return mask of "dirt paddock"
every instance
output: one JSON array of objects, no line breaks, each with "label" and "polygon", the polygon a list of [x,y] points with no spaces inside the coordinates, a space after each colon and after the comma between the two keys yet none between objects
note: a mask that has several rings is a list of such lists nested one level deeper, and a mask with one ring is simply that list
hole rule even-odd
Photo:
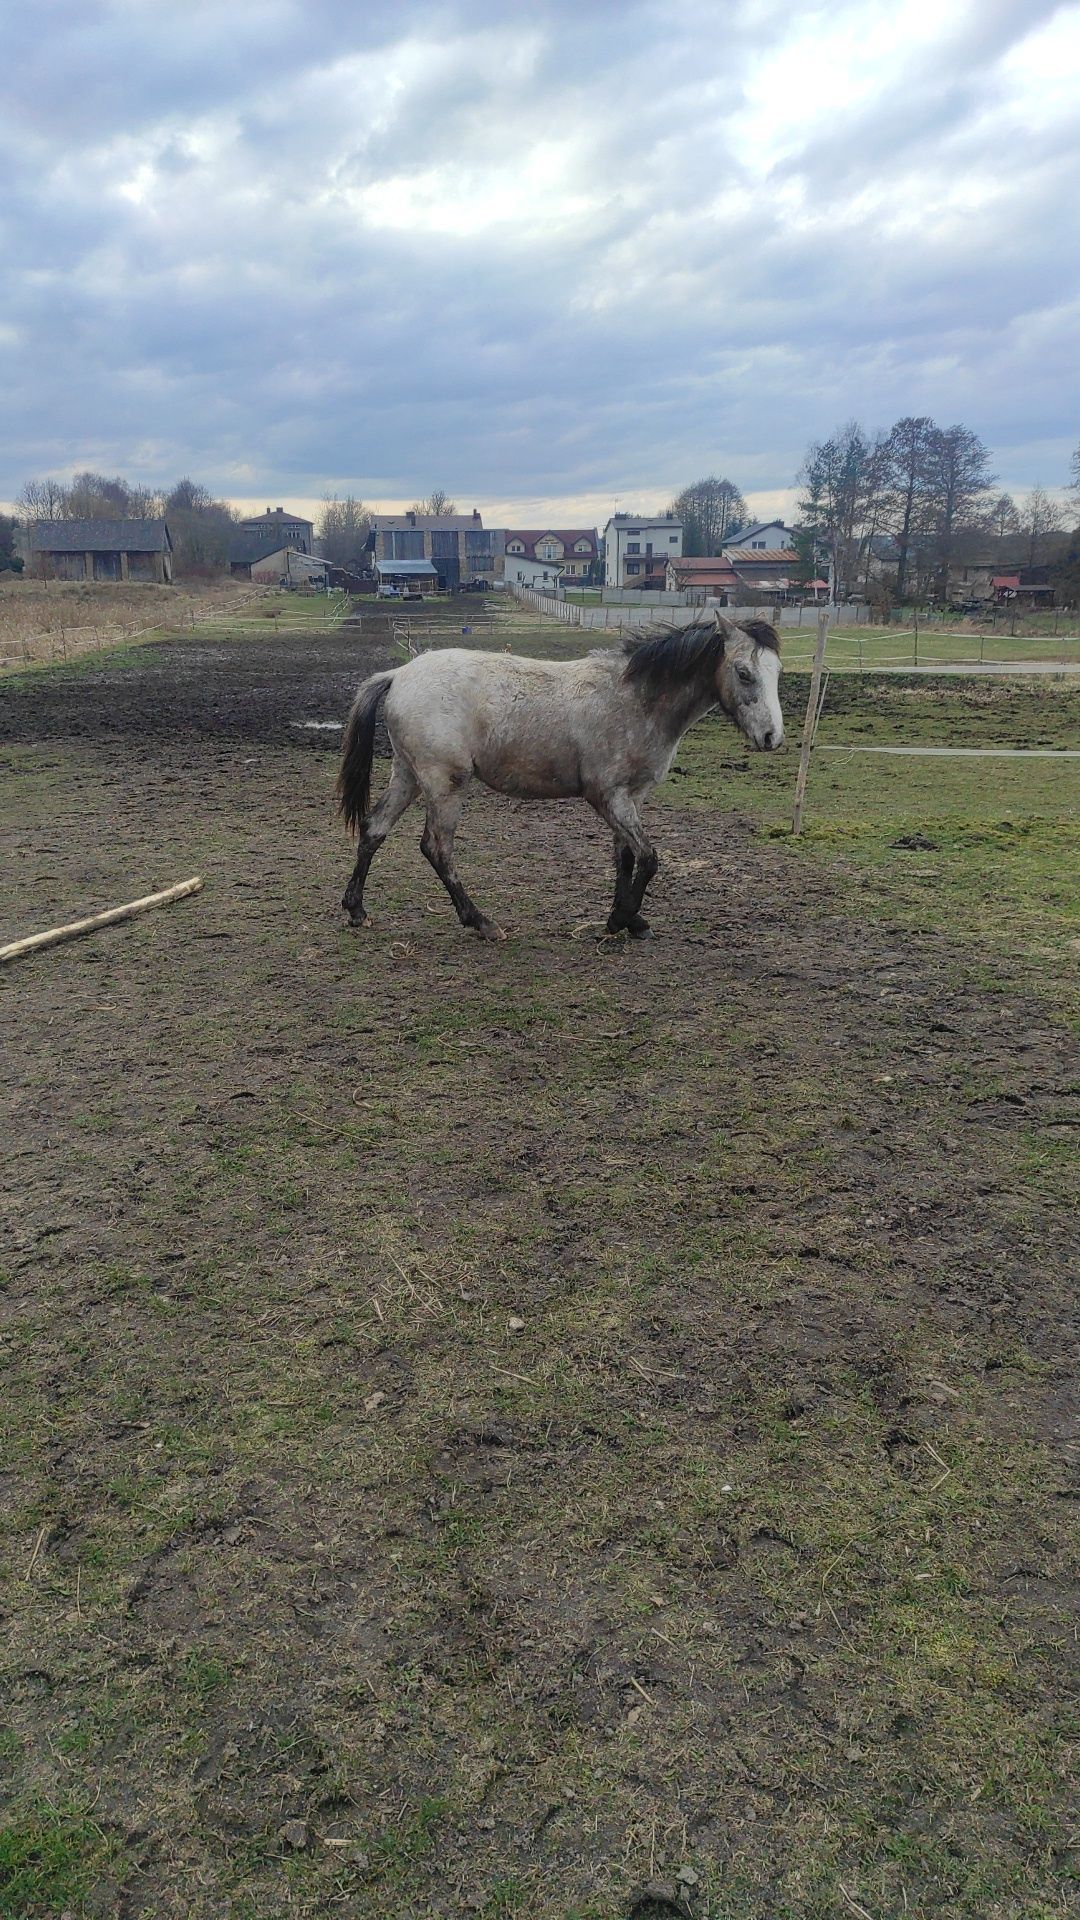
[{"label": "dirt paddock", "polygon": [[511,936],[492,948],[465,936],[418,851],[419,815],[404,821],[371,870],[369,934],[345,934],[337,908],[351,853],[331,810],[334,739],[296,724],[342,714],[361,672],[389,659],[388,619],[354,630],[160,646],[0,687],[6,843],[0,933],[6,939],[202,872],[199,898],[4,970],[5,1156],[0,1335],[4,1377],[0,1915],[262,1920],[279,1915],[789,1920],[936,1915],[1045,1920],[1071,1910],[1077,1861],[1075,1245],[1067,1179],[1076,1137],[1075,1063],[1067,1030],[1021,975],[988,989],[975,947],[861,911],[857,886],[755,832],[717,720],[713,803],[663,807],[651,944],[598,946],[609,890],[608,836],[582,808],[477,797],[458,840],[463,874]]}]

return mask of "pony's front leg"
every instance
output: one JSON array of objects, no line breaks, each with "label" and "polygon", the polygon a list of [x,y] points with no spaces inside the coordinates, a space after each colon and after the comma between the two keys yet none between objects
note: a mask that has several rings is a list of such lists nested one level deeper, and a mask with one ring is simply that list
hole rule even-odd
[{"label": "pony's front leg", "polygon": [[614,905],[606,927],[609,932],[626,930],[634,937],[646,938],[651,930],[649,924],[639,911],[644,888],[639,891],[635,885],[637,865],[633,849],[617,832],[614,841],[614,853],[616,880]]},{"label": "pony's front leg", "polygon": [[444,884],[462,924],[476,931],[482,939],[500,941],[506,938],[504,931],[485,916],[468,895],[457,873],[453,860],[454,838],[463,811],[468,778],[467,774],[455,789],[442,795],[427,794],[428,806],[426,823],[420,844],[422,852]]},{"label": "pony's front leg", "polygon": [[612,933],[627,931],[634,937],[647,937],[651,930],[640,911],[646,889],[658,868],[658,857],[646,834],[634,801],[628,792],[617,791],[610,794],[588,796],[591,805],[612,828],[615,840],[616,887],[613,907],[607,923],[607,930]]}]

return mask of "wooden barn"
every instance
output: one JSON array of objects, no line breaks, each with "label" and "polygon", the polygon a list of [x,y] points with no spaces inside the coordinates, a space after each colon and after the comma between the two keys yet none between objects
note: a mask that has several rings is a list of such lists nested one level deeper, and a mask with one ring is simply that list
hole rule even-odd
[{"label": "wooden barn", "polygon": [[172,543],[165,519],[64,519],[31,523],[29,573],[37,576],[67,581],[172,583]]}]

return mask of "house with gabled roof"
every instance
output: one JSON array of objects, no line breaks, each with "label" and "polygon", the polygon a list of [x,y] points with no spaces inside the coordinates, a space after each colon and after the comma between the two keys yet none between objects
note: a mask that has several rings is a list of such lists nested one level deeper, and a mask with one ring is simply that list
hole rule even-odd
[{"label": "house with gabled roof", "polygon": [[761,522],[742,528],[728,536],[721,544],[721,553],[726,554],[735,549],[746,549],[756,554],[793,549],[797,541],[794,529],[787,527],[782,520],[775,519],[767,522]]},{"label": "house with gabled roof", "polygon": [[242,531],[258,549],[267,554],[288,548],[294,551],[307,554],[314,553],[314,524],[299,514],[279,506],[273,509],[268,506],[263,514],[242,519],[239,524]]},{"label": "house with gabled roof", "polygon": [[691,605],[708,599],[717,600],[722,604],[731,604],[736,599],[739,581],[734,569],[728,560],[722,557],[684,557],[667,560],[665,587],[670,592],[689,592]]},{"label": "house with gabled roof", "polygon": [[758,549],[753,546],[734,545],[723,549],[722,557],[730,566],[741,586],[757,592],[775,592],[782,595],[796,589],[802,562],[794,546]]},{"label": "house with gabled roof", "polygon": [[589,577],[598,562],[598,539],[596,529],[547,528],[543,529],[507,529],[504,534],[505,570],[508,579],[516,569],[512,565],[516,560],[558,570],[561,579],[581,582]]}]

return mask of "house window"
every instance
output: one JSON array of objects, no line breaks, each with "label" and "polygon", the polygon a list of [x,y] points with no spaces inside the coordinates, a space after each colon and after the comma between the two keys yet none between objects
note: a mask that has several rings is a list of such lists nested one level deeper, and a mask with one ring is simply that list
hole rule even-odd
[{"label": "house window", "polygon": [[523,542],[514,541],[508,544],[506,551],[513,554],[523,554],[524,550]]},{"label": "house window", "polygon": [[627,561],[625,570],[628,575],[637,576],[640,570],[638,561]]},{"label": "house window", "polygon": [[628,542],[626,552],[630,555],[636,555],[640,553],[640,546],[639,542]]},{"label": "house window", "polygon": [[575,551],[580,554],[587,554],[589,551],[589,546],[587,542],[578,542],[575,547]]},{"label": "house window", "polygon": [[669,544],[678,544],[678,535],[674,534],[669,536]]},{"label": "house window", "polygon": [[760,549],[766,549],[766,542],[763,540],[756,540],[752,542],[752,546],[755,550]]}]

